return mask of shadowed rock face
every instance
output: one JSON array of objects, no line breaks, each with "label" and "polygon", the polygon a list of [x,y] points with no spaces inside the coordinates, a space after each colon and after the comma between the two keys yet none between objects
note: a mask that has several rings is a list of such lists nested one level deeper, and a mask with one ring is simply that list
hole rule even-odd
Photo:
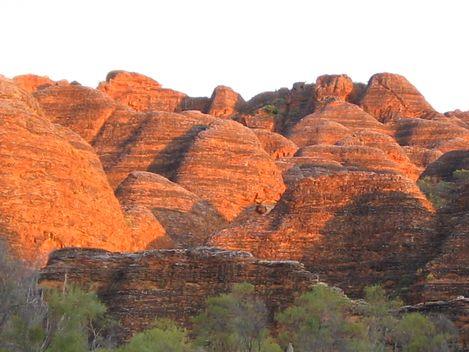
[{"label": "shadowed rock face", "polygon": [[229,249],[246,250],[261,258],[274,259],[293,259],[302,261],[323,279],[339,286],[352,295],[359,295],[362,287],[373,282],[381,282],[387,287],[396,289],[406,284],[402,280],[415,281],[415,272],[426,263],[436,250],[434,242],[437,237],[434,224],[432,209],[413,182],[401,176],[360,172],[332,173],[300,177],[293,182],[278,204],[268,215],[227,228],[212,237],[210,244]]},{"label": "shadowed rock face", "polygon": [[33,95],[38,101],[46,115],[52,122],[57,123],[69,128],[78,134],[89,143],[92,143],[94,139],[107,119],[113,114],[117,107],[114,101],[107,95],[97,90],[77,85],[69,85],[65,86],[51,86],[38,91]]},{"label": "shadowed rock face", "polygon": [[[51,250],[65,246],[92,247],[123,251],[176,247],[191,247],[207,243],[225,248],[247,250],[264,259],[301,260],[322,279],[341,287],[354,296],[360,296],[362,286],[379,282],[410,300],[450,298],[467,292],[467,187],[453,179],[453,170],[468,168],[466,154],[469,143],[467,113],[456,111],[438,114],[405,78],[391,74],[376,74],[367,84],[353,83],[346,75],[327,75],[319,77],[314,84],[298,82],[292,88],[262,93],[246,102],[234,91],[224,86],[217,87],[211,97],[192,97],[163,87],[155,80],[136,73],[115,71],[95,89],[30,75],[0,80],[0,228],[18,255],[29,260],[38,254],[41,259]],[[176,258],[178,272],[168,278],[165,270],[172,265],[154,266],[185,307],[190,310],[190,290],[184,283],[201,288],[200,296],[213,293],[201,282],[209,265],[217,267],[217,272],[209,271],[214,283],[237,271],[237,265],[217,264],[191,251],[169,251],[156,257]],[[77,274],[96,275],[99,262],[108,260],[118,267],[118,277],[130,261],[144,262],[147,255],[76,254],[72,251],[54,264],[60,268],[62,260],[79,268]],[[459,184],[448,207],[435,211],[415,185],[421,175]],[[140,297],[148,284],[143,267],[128,285],[130,291],[120,307],[143,303],[136,313],[145,316],[145,293],[136,304],[130,298]],[[263,288],[276,282],[289,286],[289,277],[262,276]],[[119,293],[111,290],[119,280],[115,278],[106,283],[108,300]],[[167,303],[170,310],[177,305],[176,300]],[[297,275],[282,270],[280,275]],[[132,331],[134,322],[125,322]],[[251,279],[250,273],[239,277]],[[95,265],[88,268],[88,259]]]},{"label": "shadowed rock face", "polygon": [[176,182],[211,203],[218,212],[230,222],[246,208],[257,203],[275,203],[280,197],[284,190],[284,185],[280,172],[273,161],[263,149],[256,135],[249,129],[236,122],[227,120],[218,120],[210,125],[206,130],[199,133],[185,155],[175,177]]},{"label": "shadowed rock face", "polygon": [[[168,238],[174,245],[184,247],[202,245],[213,231],[222,227],[225,223],[221,216],[205,201],[193,193],[159,175],[148,172],[134,171],[120,184],[116,191],[116,195],[125,209],[143,208],[149,212],[162,226]],[[164,240],[159,238],[157,244]]]},{"label": "shadowed rock face", "polygon": [[0,80],[0,170],[0,183],[2,187],[0,194],[0,225],[6,233],[8,242],[19,256],[31,262],[42,264],[50,251],[64,246],[91,247],[99,247],[112,250],[130,250],[134,249],[131,237],[117,200],[114,196],[98,159],[92,148],[76,134],[61,126],[53,124],[39,113],[38,105],[32,97],[9,82]]},{"label": "shadowed rock face", "polygon": [[216,119],[208,115],[189,113],[181,114],[162,112],[142,113],[123,111],[114,114],[107,120],[94,142],[94,146],[103,163],[104,168],[113,187],[117,186],[131,171],[149,171],[161,174],[169,179],[173,179],[182,159],[198,134],[207,128]]},{"label": "shadowed rock face", "polygon": [[47,287],[61,287],[67,274],[67,282],[76,282],[94,289],[107,306],[113,317],[120,321],[122,327],[120,337],[126,339],[151,325],[156,317],[168,317],[186,325],[190,325],[190,318],[195,315],[204,307],[206,298],[229,291],[235,283],[249,282],[254,285],[258,294],[264,298],[273,318],[274,312],[284,308],[315,282],[315,276],[304,269],[303,265],[297,262],[289,261],[279,262],[254,259],[250,253],[225,251],[212,248],[200,247],[188,250],[162,250],[128,254],[112,253],[100,250],[64,249],[53,253],[41,275],[41,285]]}]

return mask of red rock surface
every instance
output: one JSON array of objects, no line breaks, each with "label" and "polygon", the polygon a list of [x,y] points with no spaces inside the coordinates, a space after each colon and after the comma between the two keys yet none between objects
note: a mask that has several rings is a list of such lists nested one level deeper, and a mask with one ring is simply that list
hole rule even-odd
[{"label": "red rock surface", "polygon": [[[224,225],[222,217],[205,201],[193,193],[161,176],[150,172],[134,171],[120,184],[116,191],[116,195],[125,209],[145,209],[164,229],[161,234],[167,234],[167,242],[177,246],[192,246],[204,244],[210,234]],[[160,244],[165,239],[159,239]]]},{"label": "red rock surface", "polygon": [[225,86],[217,86],[213,92],[208,110],[206,112],[211,115],[222,118],[228,118],[239,112],[243,107],[245,103],[243,98],[237,93],[230,88]]},{"label": "red rock surface", "polygon": [[364,110],[377,118],[380,122],[385,122],[399,118],[425,118],[430,117],[436,114],[435,110],[432,107],[415,87],[404,77],[396,74],[384,73],[372,75],[369,81],[366,90],[361,98],[360,105]]},{"label": "red rock surface", "polygon": [[103,163],[103,165],[111,184],[114,188],[133,171],[149,171],[158,173],[170,179],[174,177],[180,163],[186,152],[193,142],[196,136],[215,120],[213,117],[199,113],[189,113],[180,114],[164,112],[142,113],[124,111],[113,114],[106,122],[94,142],[94,146]]},{"label": "red rock surface", "polygon": [[362,287],[373,282],[380,282],[389,288],[398,289],[415,280],[416,271],[426,263],[436,251],[434,241],[436,237],[432,207],[412,181],[398,175],[348,171],[313,176],[308,174],[291,184],[276,207],[265,216],[235,225],[219,232],[211,240],[209,244],[229,249],[246,250],[261,258],[272,259],[292,259],[302,261],[322,279],[339,286],[350,294],[359,295]]},{"label": "red rock surface", "polygon": [[122,329],[119,333],[119,337],[126,339],[151,325],[156,317],[168,317],[189,326],[191,317],[197,314],[205,305],[206,298],[229,291],[235,283],[249,282],[254,285],[258,294],[265,299],[271,315],[290,304],[296,297],[307,290],[315,281],[315,276],[309,272],[298,262],[288,261],[279,262],[254,259],[250,253],[224,251],[211,248],[199,247],[191,250],[164,250],[130,254],[112,253],[100,250],[89,250],[69,249],[58,251],[52,254],[46,267],[41,273],[41,285],[47,287],[62,287],[66,274],[68,282],[91,284],[106,304],[112,316],[120,322]]},{"label": "red rock surface", "polygon": [[279,134],[262,129],[253,129],[253,131],[256,135],[260,142],[262,147],[272,158],[277,159],[283,157],[290,157],[294,155],[298,148],[293,142]]},{"label": "red rock surface", "polygon": [[12,79],[16,85],[29,93],[33,93],[38,90],[51,86],[56,85],[66,85],[69,83],[64,80],[56,82],[52,80],[46,76],[40,76],[29,74],[24,75],[16,76]]},{"label": "red rock surface", "polygon": [[395,122],[392,126],[395,132],[395,137],[399,144],[403,146],[415,146],[438,150],[444,153],[448,151],[460,149],[466,149],[469,144],[469,130],[451,123],[443,121],[437,121],[414,118],[416,119],[401,119]]},{"label": "red rock surface", "polygon": [[0,159],[0,183],[2,187],[0,194],[0,224],[7,235],[7,240],[17,255],[31,262],[43,263],[49,251],[67,246],[78,246],[99,247],[112,250],[129,250],[134,249],[131,237],[119,205],[109,185],[98,158],[91,147],[77,135],[37,114],[37,104],[32,97],[8,81],[0,80],[0,142],[1,146]]},{"label": "red rock surface", "polygon": [[[345,102],[335,101],[327,104],[313,113],[304,117],[287,132],[287,136],[295,142],[300,147],[321,143],[328,143],[333,144],[347,135],[349,131],[355,131],[363,129],[370,131],[378,131],[382,133],[387,133],[387,128],[370,115],[355,105]],[[322,122],[324,120],[329,122]],[[340,126],[335,125],[340,124]]]},{"label": "red rock surface", "polygon": [[107,95],[95,89],[77,85],[69,85],[65,86],[51,86],[38,91],[33,95],[38,101],[46,115],[52,122],[60,124],[71,129],[85,139],[88,143],[92,143],[94,139],[107,119],[113,114],[117,107],[114,101]]},{"label": "red rock surface", "polygon": [[352,92],[354,88],[352,80],[346,75],[322,75],[317,78],[316,82],[315,91],[316,99],[319,101],[337,100],[346,101]]},{"label": "red rock surface", "polygon": [[236,122],[228,120],[217,120],[210,125],[208,129],[199,133],[187,151],[175,178],[176,182],[211,203],[216,210],[228,220],[232,220],[248,207],[257,203],[275,203],[280,197],[284,190],[284,186],[280,172],[271,158],[262,148],[261,144],[255,134],[249,129]]},{"label": "red rock surface", "polygon": [[147,111],[165,111],[172,112],[180,110],[181,105],[186,97],[185,94],[169,89],[164,88],[157,82],[150,78],[140,74],[123,71],[112,71],[106,76],[106,81],[99,84],[98,89],[109,95],[113,99],[138,111],[146,112]]}]

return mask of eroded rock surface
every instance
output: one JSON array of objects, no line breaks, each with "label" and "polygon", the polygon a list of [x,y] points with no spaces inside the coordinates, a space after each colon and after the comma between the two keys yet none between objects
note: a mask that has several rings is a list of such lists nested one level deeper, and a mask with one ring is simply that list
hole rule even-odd
[{"label": "eroded rock surface", "polygon": [[0,182],[1,186],[0,199],[0,225],[15,253],[28,261],[42,264],[51,250],[68,246],[87,247],[98,247],[113,250],[134,250],[131,236],[118,203],[109,185],[98,158],[91,146],[73,132],[59,125],[52,124],[46,117],[38,115],[38,106],[35,99],[8,81],[0,80]]},{"label": "eroded rock surface", "polygon": [[190,325],[190,319],[204,307],[206,298],[229,291],[235,283],[249,282],[255,286],[256,292],[264,298],[271,314],[285,307],[315,282],[315,275],[305,270],[301,263],[290,261],[277,262],[255,259],[250,253],[226,251],[204,247],[189,249],[157,250],[131,254],[113,253],[101,250],[67,249],[54,252],[51,256],[41,275],[41,284],[46,287],[62,287],[66,274],[68,282],[75,282],[94,289],[107,306],[113,317],[120,321],[122,328],[119,335],[123,340],[150,326],[156,317],[168,317],[186,325]]}]

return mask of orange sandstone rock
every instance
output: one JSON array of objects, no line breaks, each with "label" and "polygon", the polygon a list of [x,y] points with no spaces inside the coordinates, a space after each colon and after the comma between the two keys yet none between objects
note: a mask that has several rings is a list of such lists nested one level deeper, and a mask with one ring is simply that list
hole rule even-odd
[{"label": "orange sandstone rock", "polygon": [[293,142],[279,134],[262,129],[253,129],[253,131],[256,135],[261,143],[263,149],[272,157],[276,159],[283,157],[293,156],[298,149],[298,148]]},{"label": "orange sandstone rock", "polygon": [[316,81],[315,92],[316,98],[318,101],[337,100],[346,101],[354,88],[352,80],[346,75],[342,74],[343,75],[323,75],[318,77]]},{"label": "orange sandstone rock", "polygon": [[218,120],[210,124],[209,128],[199,133],[185,155],[175,178],[176,182],[206,200],[222,215],[229,221],[233,219],[249,206],[258,203],[275,203],[280,197],[284,190],[284,186],[280,172],[271,158],[262,148],[261,144],[255,134],[249,129],[236,122],[228,120]]},{"label": "orange sandstone rock", "polygon": [[46,88],[50,86],[59,85],[66,85],[69,83],[64,80],[56,82],[52,80],[46,76],[41,76],[29,74],[24,75],[16,76],[13,79],[15,84],[29,93],[33,93],[38,90]]},{"label": "orange sandstone rock", "polygon": [[[166,242],[185,247],[204,244],[211,233],[226,224],[222,218],[213,208],[210,204],[191,192],[161,176],[150,172],[134,171],[120,184],[116,191],[116,195],[125,209],[139,208],[144,209],[162,225],[162,233],[167,235]],[[164,239],[158,239],[161,244]]]},{"label": "orange sandstone rock", "polygon": [[149,111],[163,111],[172,112],[181,110],[181,105],[186,97],[185,94],[169,89],[162,88],[160,84],[152,79],[140,74],[123,71],[112,71],[106,76],[106,81],[99,84],[98,89],[109,95],[113,99],[138,111],[146,112]]},{"label": "orange sandstone rock", "polygon": [[2,234],[18,256],[32,263],[43,264],[49,252],[54,249],[71,246],[82,247],[98,247],[113,250],[134,250],[133,242],[119,205],[109,185],[98,158],[92,148],[76,134],[61,126],[53,124],[47,119],[35,113],[37,106],[34,99],[24,91],[14,86],[11,82],[0,80],[0,146],[0,183],[2,187],[0,194],[0,225],[3,230]]},{"label": "orange sandstone rock", "polygon": [[243,98],[237,93],[230,88],[225,86],[219,86],[214,90],[212,95],[210,104],[208,108],[207,113],[214,116],[224,118],[228,118],[239,112],[243,107],[245,103]]},{"label": "orange sandstone rock", "polygon": [[374,116],[381,122],[385,122],[401,118],[427,118],[436,115],[437,113],[416,88],[404,77],[396,74],[386,73],[380,73],[372,76],[369,81],[366,90],[361,98],[360,105],[365,111]]}]

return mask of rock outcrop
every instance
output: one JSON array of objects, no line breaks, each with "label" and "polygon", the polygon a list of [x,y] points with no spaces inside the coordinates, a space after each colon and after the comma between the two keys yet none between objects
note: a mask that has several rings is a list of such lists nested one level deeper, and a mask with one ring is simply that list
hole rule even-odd
[{"label": "rock outcrop", "polygon": [[162,225],[164,232],[168,238],[156,238],[156,247],[162,243],[173,243],[173,246],[191,247],[204,244],[211,233],[220,228],[225,224],[224,220],[213,208],[209,203],[193,193],[157,174],[140,171],[134,171],[120,184],[116,191],[116,195],[125,209],[144,209]]},{"label": "rock outcrop", "polygon": [[64,80],[56,82],[52,80],[46,76],[41,76],[29,74],[24,75],[20,75],[13,78],[14,83],[19,87],[29,93],[33,93],[41,89],[56,85],[66,85],[69,83]]},{"label": "rock outcrop", "polygon": [[254,132],[238,123],[230,120],[216,120],[208,128],[197,135],[193,143],[186,152],[175,177],[176,182],[209,202],[226,220],[231,221],[249,206],[264,203],[270,204],[277,202],[284,190],[284,186],[281,174],[271,157],[263,150],[262,146]]},{"label": "rock outcrop", "polygon": [[315,92],[316,100],[320,102],[331,100],[335,100],[346,101],[352,92],[354,88],[352,80],[346,75],[323,75],[318,77],[316,81]]},{"label": "rock outcrop", "polygon": [[42,264],[50,251],[67,246],[88,247],[96,247],[113,250],[129,250],[134,249],[131,237],[119,205],[109,185],[98,158],[92,148],[76,134],[61,126],[53,124],[43,116],[39,115],[40,110],[35,99],[9,81],[0,80],[0,170],[0,184],[2,185],[0,195],[0,226],[14,252],[21,257],[36,264]]},{"label": "rock outcrop", "polygon": [[122,71],[112,71],[107,76],[105,81],[99,84],[98,89],[109,95],[113,99],[138,111],[144,112],[151,111],[163,111],[172,112],[181,110],[181,105],[186,98],[186,94],[169,89],[162,88],[160,84],[154,80],[141,74]]},{"label": "rock outcrop", "polygon": [[365,111],[374,116],[381,122],[386,122],[401,118],[429,118],[438,114],[415,87],[404,77],[396,74],[384,73],[372,75],[369,81],[366,89],[360,101],[360,105]]},{"label": "rock outcrop", "polygon": [[162,112],[142,113],[127,111],[115,113],[106,121],[94,142],[94,146],[102,162],[111,184],[114,188],[133,171],[148,171],[160,174],[172,180],[185,154],[193,143],[196,136],[202,131],[208,128],[208,125],[217,119],[205,114],[188,112],[181,114]]},{"label": "rock outcrop", "polygon": [[68,282],[79,283],[95,290],[107,306],[110,314],[122,324],[119,337],[126,339],[148,327],[154,322],[155,317],[168,317],[186,325],[190,325],[190,318],[195,315],[204,307],[206,298],[229,291],[235,283],[249,282],[254,285],[257,293],[265,299],[272,316],[274,312],[284,308],[315,282],[315,275],[305,270],[302,264],[292,261],[268,261],[256,259],[250,253],[225,251],[212,248],[201,247],[193,249],[156,250],[131,254],[113,253],[101,250],[67,249],[54,252],[50,257],[48,264],[41,273],[41,284],[45,287],[62,287],[66,275]]},{"label": "rock outcrop", "polygon": [[[412,181],[398,175],[369,173],[365,172],[331,172],[311,171],[309,175],[303,169],[303,177],[297,176],[274,209],[266,215],[228,227],[212,237],[210,244],[228,249],[249,251],[259,258],[274,259],[294,259],[305,263],[306,267],[318,273],[321,279],[338,286],[354,296],[360,295],[362,287],[380,281],[385,287],[400,290],[416,280],[416,272],[434,255],[437,235],[431,206]],[[312,169],[318,168],[313,164]]]},{"label": "rock outcrop", "polygon": [[219,86],[215,88],[215,89],[210,100],[210,104],[206,112],[211,115],[222,118],[228,118],[234,115],[239,112],[243,108],[245,103],[243,98],[237,93],[230,88],[225,86]]},{"label": "rock outcrop", "polygon": [[300,147],[314,144],[325,143],[334,144],[339,140],[350,134],[350,132],[362,130],[373,131],[383,133],[387,133],[387,128],[373,117],[355,105],[345,102],[335,101],[327,104],[313,113],[304,117],[287,132],[287,136]]},{"label": "rock outcrop", "polygon": [[91,144],[103,125],[109,117],[113,114],[117,107],[114,101],[107,95],[97,90],[79,85],[68,85],[66,86],[52,86],[41,89],[34,94],[46,115],[52,122],[57,123],[69,128],[78,134]]}]

